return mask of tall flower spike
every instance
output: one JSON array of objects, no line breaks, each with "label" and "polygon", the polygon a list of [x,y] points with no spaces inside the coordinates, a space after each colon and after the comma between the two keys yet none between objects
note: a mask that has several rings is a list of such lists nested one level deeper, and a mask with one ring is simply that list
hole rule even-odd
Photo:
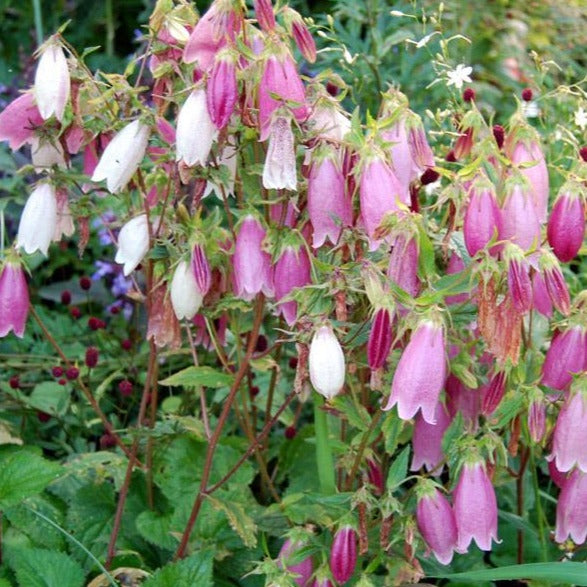
[{"label": "tall flower spike", "polygon": [[390,410],[394,405],[398,404],[398,414],[401,419],[409,420],[420,410],[425,421],[431,424],[436,422],[435,415],[440,393],[446,379],[445,339],[443,326],[431,320],[423,320],[413,333],[400,359],[394,375],[390,395],[383,409],[385,411]]},{"label": "tall flower spike", "polygon": [[51,184],[44,183],[37,186],[28,198],[21,216],[16,242],[16,248],[22,247],[28,255],[38,251],[47,257],[49,246],[55,233],[57,222],[57,203],[55,190]]},{"label": "tall flower spike", "polygon": [[106,180],[108,190],[115,195],[124,189],[136,171],[145,154],[150,133],[150,128],[137,119],[129,124],[119,131],[106,147],[99,162],[92,175],[92,181],[96,182]]},{"label": "tall flower spike", "polygon": [[283,316],[288,326],[292,326],[295,322],[297,317],[297,302],[293,301],[280,301],[289,294],[296,288],[303,287],[311,282],[310,269],[310,261],[306,249],[302,246],[297,249],[288,245],[283,252],[276,263],[274,276],[275,286],[275,296],[278,301],[278,307],[279,311]]},{"label": "tall flower spike", "polygon": [[322,326],[315,332],[310,346],[309,359],[309,367],[310,379],[315,390],[328,400],[339,394],[343,387],[345,376],[345,361],[343,351],[337,339],[330,326]]},{"label": "tall flower spike", "polygon": [[41,116],[46,120],[53,115],[61,122],[63,118],[64,110],[70,94],[70,76],[67,61],[62,46],[55,40],[51,40],[43,51],[36,70],[34,88],[35,99]]},{"label": "tall flower spike", "polygon": [[289,117],[279,116],[275,116],[271,122],[269,134],[269,143],[265,162],[263,170],[263,187],[267,189],[288,189],[293,191],[297,191],[297,176],[295,150],[293,133],[291,127],[291,121]]},{"label": "tall flower spike", "polygon": [[193,318],[200,308],[203,300],[203,296],[189,263],[185,261],[180,261],[177,266],[172,279],[170,289],[171,302],[176,316],[179,320]]},{"label": "tall flower spike", "polygon": [[146,214],[142,214],[127,222],[121,229],[118,238],[118,249],[115,258],[115,262],[124,265],[123,272],[127,277],[141,262],[148,250],[149,246],[149,235],[147,218]]},{"label": "tall flower spike", "polygon": [[27,284],[23,268],[19,263],[8,260],[0,267],[0,339],[13,331],[17,337],[22,338],[24,333],[29,307],[29,297]]},{"label": "tall flower spike", "polygon": [[553,206],[547,227],[548,241],[558,259],[563,262],[569,262],[577,255],[583,242],[585,234],[585,206],[582,186],[578,185],[567,184],[561,190]]}]

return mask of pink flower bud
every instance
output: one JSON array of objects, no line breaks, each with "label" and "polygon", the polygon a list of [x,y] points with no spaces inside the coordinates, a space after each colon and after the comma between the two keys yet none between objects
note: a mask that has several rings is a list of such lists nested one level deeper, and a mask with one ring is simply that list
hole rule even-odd
[{"label": "pink flower bud", "polygon": [[350,526],[343,526],[335,534],[331,548],[329,565],[335,580],[340,584],[346,583],[352,576],[356,567],[357,557],[357,536],[355,530]]},{"label": "pink flower bud", "polygon": [[[470,255],[473,256],[486,247],[489,242],[500,240],[503,230],[503,225],[501,213],[492,184],[485,179],[481,179],[474,182],[469,192],[469,199],[465,215],[463,228],[465,244]],[[501,247],[493,246],[490,251],[494,256]]]},{"label": "pink flower bud", "polygon": [[507,279],[509,292],[516,310],[520,314],[524,314],[531,309],[533,296],[532,291],[532,286],[529,274],[529,267],[521,250],[514,245],[508,245],[505,253],[508,267]]},{"label": "pink flower bud", "polygon": [[569,262],[576,256],[583,242],[585,234],[585,208],[582,196],[575,190],[570,189],[566,191],[561,190],[554,204],[547,226],[548,241],[558,259],[563,262]]},{"label": "pink flower bud", "polygon": [[549,460],[554,460],[558,471],[565,473],[571,471],[576,465],[582,472],[587,472],[587,452],[585,448],[587,444],[587,392],[580,390],[574,392],[571,387],[571,395],[568,396],[559,413],[554,431],[552,450]]},{"label": "pink flower bud", "polygon": [[296,554],[304,545],[299,542],[293,542],[289,539],[284,542],[278,556],[278,565],[286,570],[294,576],[294,582],[301,587],[307,587],[313,572],[312,558],[308,557],[302,560],[301,562],[289,565],[288,560]]},{"label": "pink flower bud", "polygon": [[309,369],[310,379],[315,390],[328,400],[339,394],[343,388],[345,376],[345,361],[342,349],[337,339],[330,326],[322,326],[315,332],[311,342],[308,361],[309,361]]},{"label": "pink flower bud", "polygon": [[402,193],[409,193],[410,182],[417,178],[419,174],[412,157],[405,125],[404,117],[401,117],[392,127],[383,131],[381,136],[385,141],[390,143],[389,151],[391,158],[394,173],[402,188]]},{"label": "pink flower bud", "polygon": [[171,282],[170,291],[171,302],[176,316],[178,320],[193,318],[200,308],[203,300],[203,295],[199,288],[189,263],[185,261],[180,261],[175,271]]},{"label": "pink flower bud", "polygon": [[371,459],[367,459],[367,474],[369,483],[373,486],[374,490],[372,491],[377,495],[382,495],[385,489],[385,482],[383,477],[383,473],[379,464]]},{"label": "pink flower bud", "polygon": [[146,214],[142,214],[127,222],[121,229],[118,238],[118,249],[115,258],[115,262],[124,265],[123,272],[126,277],[139,265],[149,249],[149,238],[148,223]]},{"label": "pink flower bud", "polygon": [[388,278],[394,283],[408,293],[413,297],[417,296],[420,290],[420,281],[418,275],[419,251],[416,239],[405,234],[400,233],[395,238],[392,245],[387,272]]},{"label": "pink flower bud", "polygon": [[392,329],[393,317],[390,311],[385,306],[377,309],[374,315],[371,329],[367,345],[367,356],[370,369],[375,370],[383,367],[386,361],[390,351],[393,338],[393,333]]},{"label": "pink flower bud", "polygon": [[308,62],[313,63],[316,61],[316,57],[317,51],[315,42],[308,28],[299,14],[297,17],[294,17],[292,23],[292,32],[295,43],[303,56]]},{"label": "pink flower bud", "polygon": [[517,245],[525,251],[537,246],[540,242],[540,223],[535,205],[528,189],[515,177],[512,183],[506,184],[506,197],[502,209],[503,231],[501,236],[505,240],[509,240]]},{"label": "pink flower bud", "polygon": [[333,245],[337,243],[343,226],[350,226],[352,222],[352,210],[350,200],[345,193],[343,176],[338,161],[337,163],[333,154],[320,159],[316,159],[310,167],[308,181],[308,211],[313,230],[313,248],[317,248],[323,245],[327,237]]},{"label": "pink flower bud", "polygon": [[23,144],[32,142],[34,136],[34,132],[37,127],[43,124],[43,119],[37,107],[34,103],[34,98],[32,93],[26,93],[13,100],[0,114],[0,141],[8,141],[11,149],[18,150]]},{"label": "pink flower bud", "polygon": [[412,113],[407,122],[408,132],[408,141],[410,148],[412,159],[419,174],[423,173],[427,168],[435,166],[434,155],[428,143],[425,131],[420,118],[416,115]]},{"label": "pink flower bud", "polygon": [[570,476],[563,485],[557,504],[555,538],[556,542],[561,543],[565,541],[570,537],[576,545],[580,545],[584,543],[587,538],[587,475],[576,469]]},{"label": "pink flower bud", "polygon": [[[279,301],[290,294],[295,288],[299,288],[311,283],[310,268],[310,260],[304,246],[297,248],[287,246],[276,263],[274,276],[275,286],[275,297]],[[295,323],[297,316],[297,302],[293,301],[285,301],[278,304],[279,311],[283,316],[289,327]]]},{"label": "pink flower bud", "polygon": [[224,56],[217,58],[210,74],[206,90],[207,109],[211,119],[218,130],[222,129],[227,125],[234,110],[238,97],[238,90],[235,65],[233,60],[229,57]]},{"label": "pink flower bud", "polygon": [[546,408],[543,401],[536,399],[530,403],[528,410],[527,423],[531,438],[535,443],[539,443],[542,439],[546,431]]},{"label": "pink flower bud", "polygon": [[70,76],[67,61],[62,48],[56,41],[50,41],[43,51],[36,69],[34,89],[36,102],[41,116],[46,120],[54,114],[58,121],[62,121],[65,107],[70,95]]},{"label": "pink flower bud", "polygon": [[442,448],[442,439],[451,422],[451,419],[445,406],[439,401],[436,407],[434,416],[436,420],[436,424],[431,424],[425,421],[420,413],[416,415],[412,439],[413,453],[413,457],[410,469],[412,471],[418,471],[424,466],[428,472],[432,473],[436,476],[441,475],[443,467],[439,466],[443,461],[445,457]]},{"label": "pink flower bud", "polygon": [[551,253],[545,253],[541,258],[540,265],[545,284],[546,289],[554,307],[563,315],[568,316],[570,309],[570,295],[563,275],[557,260]]},{"label": "pink flower bud", "polygon": [[211,273],[210,268],[203,245],[199,244],[195,244],[192,251],[191,262],[191,268],[198,288],[202,296],[205,296],[209,291],[211,284]]},{"label": "pink flower bud", "polygon": [[443,326],[429,320],[423,320],[414,332],[400,359],[393,378],[391,393],[383,410],[387,411],[397,404],[399,417],[405,420],[409,420],[420,410],[425,421],[431,424],[435,423],[435,414],[439,396],[446,379],[445,339]]},{"label": "pink flower bud", "polygon": [[254,8],[257,21],[259,25],[264,31],[269,32],[273,31],[275,29],[276,23],[272,4],[271,0],[254,0]]},{"label": "pink flower bud", "polygon": [[457,529],[455,516],[450,504],[446,498],[438,489],[434,488],[429,494],[423,495],[417,502],[416,517],[418,528],[428,547],[441,564],[448,565],[452,560],[457,543]]},{"label": "pink flower bud", "polygon": [[150,132],[150,128],[137,119],[126,126],[114,136],[105,149],[96,168],[93,173],[92,180],[96,182],[106,180],[108,191],[115,194],[124,189],[136,171],[145,154]]},{"label": "pink flower bud", "polygon": [[293,191],[297,191],[297,177],[294,138],[289,117],[279,116],[274,117],[270,125],[269,138],[269,143],[265,162],[263,170],[263,187],[267,189],[288,189]]},{"label": "pink flower bud", "polygon": [[485,465],[480,461],[472,463],[464,463],[453,496],[454,510],[458,533],[457,551],[465,553],[468,549],[470,542],[474,539],[480,549],[487,551],[491,550],[491,540],[497,541],[497,506],[495,492],[485,470]]},{"label": "pink flower bud", "polygon": [[586,350],[586,332],[581,326],[574,326],[563,332],[555,332],[545,358],[542,371],[542,384],[562,391],[572,382],[572,374],[579,373],[585,370],[587,357]]},{"label": "pink flower bud", "polygon": [[481,397],[478,389],[468,389],[456,376],[450,374],[446,380],[447,408],[452,419],[460,411],[468,428],[476,428],[481,409]]},{"label": "pink flower bud", "polygon": [[369,237],[370,247],[372,251],[378,248],[380,241],[375,239],[376,230],[387,213],[396,213],[399,209],[399,203],[409,204],[409,194],[405,192],[389,166],[383,159],[376,157],[366,163],[361,174],[360,185],[360,201],[361,217]]},{"label": "pink flower bud", "polygon": [[537,310],[539,313],[548,318],[552,318],[552,303],[543,278],[540,272],[534,272],[532,277],[533,297],[533,308]]},{"label": "pink flower bud", "polygon": [[312,585],[312,587],[335,587],[333,583],[326,577],[324,577],[319,579],[317,578],[315,579]]},{"label": "pink flower bud", "polygon": [[237,235],[233,260],[233,272],[235,292],[236,296],[248,301],[253,299],[261,290],[267,297],[272,297],[274,293],[273,277],[271,267],[271,256],[261,248],[266,235],[264,228],[254,216],[248,214],[242,222]]},{"label": "pink flower bud", "polygon": [[499,405],[505,393],[506,377],[506,373],[502,371],[499,371],[493,375],[487,385],[484,386],[482,390],[482,413],[486,416],[491,416]]},{"label": "pink flower bud", "polygon": [[7,260],[0,269],[0,338],[4,337],[12,330],[17,337],[22,338],[24,333],[29,307],[29,298],[28,289],[24,272],[21,265]]},{"label": "pink flower bud", "polygon": [[22,247],[27,254],[31,254],[37,251],[41,252],[44,256],[48,256],[48,249],[56,230],[57,222],[57,200],[54,187],[48,183],[43,183],[38,185],[28,198],[20,219],[16,243],[17,248]]}]

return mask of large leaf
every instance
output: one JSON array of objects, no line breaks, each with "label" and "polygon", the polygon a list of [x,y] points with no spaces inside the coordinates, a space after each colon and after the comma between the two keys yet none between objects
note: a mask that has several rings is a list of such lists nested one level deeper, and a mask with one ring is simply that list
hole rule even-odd
[{"label": "large leaf", "polygon": [[230,386],[234,379],[233,375],[221,372],[206,366],[198,367],[192,366],[178,372],[159,382],[162,385],[171,386],[194,387],[200,386],[217,388]]},{"label": "large leaf", "polygon": [[67,410],[69,403],[70,394],[67,388],[58,384],[57,382],[47,381],[36,385],[32,393],[28,398],[28,404],[32,407],[43,412],[54,415],[63,415]]},{"label": "large leaf", "polygon": [[36,549],[13,549],[9,554],[9,563],[15,572],[19,585],[30,587],[82,587],[84,583],[84,572],[79,564],[62,552],[53,551],[34,548]]},{"label": "large leaf", "polygon": [[143,587],[167,587],[190,586],[205,587],[212,586],[213,554],[211,550],[206,550],[197,552],[184,560],[174,563],[165,566],[154,574],[151,578],[144,583]]},{"label": "large leaf", "polygon": [[256,525],[252,518],[248,515],[243,505],[237,502],[220,498],[217,496],[207,496],[207,501],[216,509],[222,511],[226,516],[232,529],[239,535],[245,545],[250,548],[254,548],[257,543],[256,533],[257,529]]},{"label": "large leaf", "polygon": [[18,503],[24,499],[39,493],[51,482],[57,479],[64,471],[60,465],[48,461],[32,450],[26,448],[10,446],[5,446],[0,449],[0,508],[5,508]]},{"label": "large leaf", "polygon": [[410,446],[407,444],[393,462],[389,470],[386,486],[388,489],[392,489],[401,483],[407,476],[410,452]]}]

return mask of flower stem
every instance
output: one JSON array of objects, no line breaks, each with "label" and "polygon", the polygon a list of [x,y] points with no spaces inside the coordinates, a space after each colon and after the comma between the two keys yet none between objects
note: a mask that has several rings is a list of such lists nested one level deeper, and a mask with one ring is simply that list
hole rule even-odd
[{"label": "flower stem", "polygon": [[316,454],[319,483],[321,492],[325,494],[336,494],[335,471],[332,453],[329,442],[329,438],[327,414],[321,409],[324,404],[324,399],[317,395],[314,399],[314,421],[316,441]]},{"label": "flower stem", "polygon": [[34,17],[36,36],[37,45],[40,46],[43,42],[44,35],[42,17],[41,0],[33,0],[33,5]]}]

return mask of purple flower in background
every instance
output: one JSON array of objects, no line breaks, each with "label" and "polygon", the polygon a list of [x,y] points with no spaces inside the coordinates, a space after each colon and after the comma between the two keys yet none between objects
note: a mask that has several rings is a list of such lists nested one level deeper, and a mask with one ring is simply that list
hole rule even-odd
[{"label": "purple flower in background", "polygon": [[116,269],[115,265],[110,262],[102,261],[98,260],[93,264],[98,268],[92,275],[92,280],[97,281],[110,275],[115,273]]},{"label": "purple flower in background", "polygon": [[117,297],[121,296],[126,295],[131,288],[133,283],[131,279],[124,276],[122,272],[116,275],[113,280],[111,288],[111,292]]},{"label": "purple flower in background", "polygon": [[106,211],[105,213],[98,217],[93,220],[92,225],[93,227],[98,229],[98,235],[99,241],[101,245],[106,246],[114,244],[112,237],[112,230],[108,230],[107,225],[108,225],[116,220],[116,215],[111,211]]}]

